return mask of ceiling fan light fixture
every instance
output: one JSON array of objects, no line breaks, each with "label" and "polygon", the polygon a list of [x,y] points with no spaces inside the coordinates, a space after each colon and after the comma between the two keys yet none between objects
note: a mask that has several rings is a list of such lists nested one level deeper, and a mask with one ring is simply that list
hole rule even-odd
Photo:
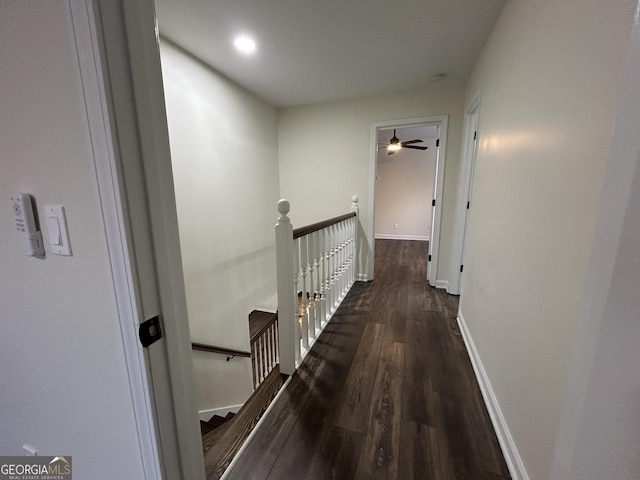
[{"label": "ceiling fan light fixture", "polygon": [[415,145],[415,144],[424,142],[420,139],[408,140],[401,142],[396,135],[396,131],[394,128],[393,133],[393,137],[389,141],[389,142],[386,146],[388,155],[393,155],[398,151],[405,148],[408,149],[419,150],[423,151],[428,149],[428,147]]},{"label": "ceiling fan light fixture", "polygon": [[402,147],[400,143],[398,142],[394,143],[389,143],[389,145],[387,147],[388,150],[394,152],[399,151]]},{"label": "ceiling fan light fixture", "polygon": [[395,152],[401,149],[402,145],[399,139],[396,135],[396,130],[394,129],[393,137],[390,140],[388,145],[387,146],[388,151],[391,152]]}]

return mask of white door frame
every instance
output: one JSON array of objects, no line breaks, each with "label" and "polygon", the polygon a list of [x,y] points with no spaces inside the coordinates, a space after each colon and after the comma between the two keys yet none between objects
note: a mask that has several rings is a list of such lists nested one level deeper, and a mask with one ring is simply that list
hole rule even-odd
[{"label": "white door frame", "polygon": [[[204,467],[192,375],[191,351],[165,109],[153,0],[117,0],[109,3],[96,0],[68,0],[83,87],[98,187],[101,201],[126,363],[136,424],[146,479],[185,479],[205,480]],[[160,315],[163,329],[163,338],[144,350],[138,341],[138,325],[152,315]]]},{"label": "white door frame", "polygon": [[448,293],[453,294],[462,294],[462,276],[461,267],[464,263],[464,257],[467,243],[468,227],[471,209],[466,206],[471,204],[471,200],[478,142],[480,138],[480,124],[481,92],[478,92],[469,104],[465,111],[462,160],[459,173],[455,219],[455,225],[453,246]]},{"label": "white door frame", "polygon": [[436,169],[434,195],[435,205],[430,236],[429,251],[432,260],[428,264],[427,278],[430,285],[440,288],[446,288],[446,281],[437,281],[441,221],[442,215],[442,206],[448,125],[448,115],[435,115],[422,117],[374,122],[371,128],[370,177],[369,188],[369,237],[372,242],[372,258],[369,264],[369,271],[365,273],[368,279],[374,279],[375,237],[375,190],[377,163],[377,145],[378,131],[382,129],[414,127],[419,126],[439,126],[439,147],[436,162]]},{"label": "white door frame", "polygon": [[135,283],[125,225],[125,211],[119,187],[116,181],[118,168],[114,142],[108,119],[107,98],[100,56],[97,47],[99,43],[92,2],[68,0],[67,4],[75,43],[91,142],[91,147],[101,207],[102,218],[106,234],[106,247],[108,251],[115,298],[131,395],[131,401],[135,415],[136,426],[142,458],[142,466],[146,480],[164,478],[158,446],[160,440],[156,433],[155,418],[151,406],[153,402],[149,387],[150,382],[144,353],[139,344],[137,326],[140,320],[140,307],[136,293],[132,287]]}]

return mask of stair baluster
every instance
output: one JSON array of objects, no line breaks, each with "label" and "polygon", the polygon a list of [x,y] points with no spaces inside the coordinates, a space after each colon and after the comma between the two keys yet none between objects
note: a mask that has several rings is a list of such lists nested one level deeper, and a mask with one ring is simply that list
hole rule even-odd
[{"label": "stair baluster", "polygon": [[302,289],[298,290],[299,302],[299,313],[301,325],[301,336],[302,346],[305,350],[305,352],[309,350],[309,333],[308,310],[308,299],[309,291],[307,287],[308,248],[308,236],[304,236],[296,239],[300,246],[299,250],[302,284]]},{"label": "stair baluster", "polygon": [[314,336],[315,338],[321,330],[320,317],[320,237],[321,231],[318,231],[311,234],[313,239],[313,248],[312,261],[314,265],[315,276],[314,279],[314,288],[312,289],[314,302],[313,303],[313,314]]},{"label": "stair baluster", "polygon": [[318,231],[319,255],[319,269],[318,267],[319,285],[320,288],[319,293],[319,308],[320,330],[324,327],[327,318],[326,309],[326,233],[326,229]]},{"label": "stair baluster", "polygon": [[308,276],[308,288],[307,292],[308,296],[307,303],[307,311],[309,328],[308,329],[309,339],[312,344],[315,340],[316,335],[315,322],[315,298],[314,300],[315,292],[314,293],[315,285],[315,270],[314,251],[315,231],[306,236],[307,238],[307,260],[309,273]]}]

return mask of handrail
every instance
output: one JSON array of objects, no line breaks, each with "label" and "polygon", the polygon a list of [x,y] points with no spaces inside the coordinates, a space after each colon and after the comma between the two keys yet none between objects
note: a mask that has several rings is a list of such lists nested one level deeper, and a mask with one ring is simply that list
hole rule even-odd
[{"label": "handrail", "polygon": [[268,322],[263,325],[258,331],[252,334],[250,334],[250,340],[252,341],[257,338],[261,335],[270,327],[275,323],[277,323],[278,319],[278,316],[277,311],[276,313],[272,319]]},{"label": "handrail", "polygon": [[220,347],[204,344],[192,342],[192,350],[206,351],[207,352],[228,355],[227,361],[236,356],[241,357],[246,357],[250,358],[251,354],[250,352]]},{"label": "handrail", "polygon": [[312,224],[294,229],[293,230],[293,238],[295,239],[309,234],[327,227],[338,223],[352,217],[356,216],[356,212],[353,211],[346,214]]}]

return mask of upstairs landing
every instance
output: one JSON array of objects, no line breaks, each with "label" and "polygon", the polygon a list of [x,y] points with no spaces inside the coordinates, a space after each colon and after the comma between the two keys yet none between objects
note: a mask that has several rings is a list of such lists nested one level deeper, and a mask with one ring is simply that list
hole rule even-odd
[{"label": "upstairs landing", "polygon": [[287,386],[228,475],[228,480],[337,479],[481,479],[504,480],[510,477],[484,403],[456,321],[457,298],[429,286],[426,279],[427,242],[376,240],[376,279],[369,283],[356,283]]}]

